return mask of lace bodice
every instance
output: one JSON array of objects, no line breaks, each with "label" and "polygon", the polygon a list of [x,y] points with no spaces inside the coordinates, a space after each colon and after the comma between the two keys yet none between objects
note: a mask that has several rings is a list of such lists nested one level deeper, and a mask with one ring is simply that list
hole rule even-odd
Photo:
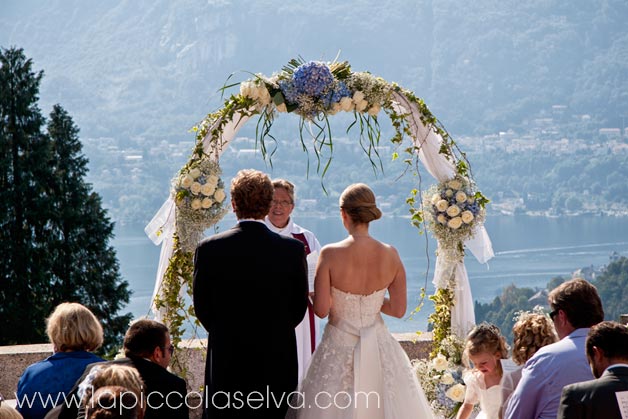
[{"label": "lace bodice", "polygon": [[386,288],[367,295],[360,295],[347,293],[331,286],[332,305],[330,310],[329,321],[332,324],[337,325],[341,319],[357,329],[373,325],[381,316],[380,312],[386,292]]}]

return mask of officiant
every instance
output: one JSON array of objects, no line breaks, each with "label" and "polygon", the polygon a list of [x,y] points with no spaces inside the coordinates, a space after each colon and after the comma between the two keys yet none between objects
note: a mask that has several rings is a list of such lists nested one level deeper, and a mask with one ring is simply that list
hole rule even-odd
[{"label": "officiant", "polygon": [[311,298],[314,290],[314,274],[318,257],[321,247],[320,243],[312,232],[294,223],[291,214],[295,207],[295,185],[288,181],[283,179],[273,179],[274,194],[269,213],[265,219],[266,224],[270,230],[279,234],[297,239],[304,244],[307,256],[310,298],[308,304],[308,308],[303,320],[295,329],[297,341],[297,349],[299,364],[299,383],[308,369],[310,360],[315,349],[320,328],[319,321],[314,314]]}]

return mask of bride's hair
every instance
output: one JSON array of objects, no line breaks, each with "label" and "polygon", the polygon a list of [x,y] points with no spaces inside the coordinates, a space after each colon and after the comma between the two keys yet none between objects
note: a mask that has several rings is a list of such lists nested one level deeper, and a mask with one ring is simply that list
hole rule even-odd
[{"label": "bride's hair", "polygon": [[349,186],[344,190],[339,200],[340,208],[344,210],[354,223],[368,223],[371,221],[379,219],[382,214],[375,202],[375,196],[372,190],[365,184],[361,183],[357,183]]}]

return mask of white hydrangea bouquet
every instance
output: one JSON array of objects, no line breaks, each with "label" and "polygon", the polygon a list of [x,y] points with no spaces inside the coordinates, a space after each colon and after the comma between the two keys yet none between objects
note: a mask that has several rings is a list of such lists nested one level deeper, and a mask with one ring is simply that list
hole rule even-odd
[{"label": "white hydrangea bouquet", "polygon": [[413,360],[413,367],[434,413],[437,417],[448,418],[454,418],[464,401],[466,389],[462,377],[464,368],[461,364],[462,341],[454,335],[450,335],[440,343],[440,352],[430,360]]},{"label": "white hydrangea bouquet", "polygon": [[459,175],[451,179],[432,186],[424,195],[423,202],[425,218],[428,226],[438,240],[441,247],[447,250],[453,250],[460,249],[464,241],[472,236],[477,225],[483,223],[485,218],[485,210],[481,200],[485,199],[477,190],[474,185],[465,178]]},{"label": "white hydrangea bouquet", "polygon": [[176,219],[177,233],[181,246],[188,251],[193,251],[201,238],[205,229],[219,221],[226,212],[223,204],[226,197],[223,181],[220,177],[221,172],[218,164],[210,160],[207,156],[197,159],[193,159],[179,171],[172,184],[172,194],[178,210]]}]

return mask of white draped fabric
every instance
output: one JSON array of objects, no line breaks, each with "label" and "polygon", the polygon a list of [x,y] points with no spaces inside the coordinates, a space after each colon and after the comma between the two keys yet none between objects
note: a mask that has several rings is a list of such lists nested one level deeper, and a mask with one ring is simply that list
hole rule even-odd
[{"label": "white draped fabric", "polygon": [[[443,139],[438,133],[423,124],[417,106],[400,93],[394,92],[395,105],[399,112],[408,114],[407,121],[411,130],[415,146],[419,148],[419,157],[429,173],[439,182],[452,178],[455,174],[455,167],[439,151]],[[452,331],[462,339],[475,323],[473,303],[468,276],[463,261],[459,261],[452,267],[446,258],[437,256],[433,282],[437,288],[443,288],[452,272],[456,277],[455,302],[452,312]],[[155,297],[160,292],[163,277],[173,250],[172,236],[175,231],[175,213],[174,202],[170,196],[144,230],[156,245],[162,244],[159,266],[156,277],[152,308],[155,317],[160,321],[163,314],[154,308]],[[249,112],[235,114],[232,120],[226,122],[222,129],[222,135],[217,142],[211,141],[211,133],[222,121],[217,121],[208,130],[208,134],[203,141],[204,150],[217,161],[222,153],[233,139],[238,131],[250,117],[245,114]],[[473,238],[465,242],[465,246],[477,259],[480,263],[484,263],[494,256],[491,242],[484,226],[479,226]]]},{"label": "white draped fabric", "polygon": [[[411,130],[415,146],[419,148],[419,157],[428,172],[440,183],[455,176],[455,167],[444,155],[439,153],[443,139],[438,133],[423,124],[420,118],[421,114],[417,106],[400,93],[394,92],[397,109],[403,113],[409,113],[407,120]],[[437,256],[433,283],[438,289],[446,286],[451,275],[454,274],[456,279],[456,288],[454,292],[454,304],[451,323],[452,332],[463,339],[475,323],[474,307],[468,275],[464,264],[464,260],[455,262],[452,267],[452,261],[445,257]],[[494,256],[492,244],[484,226],[479,226],[476,230],[472,239],[466,241],[465,245],[480,263],[485,263]]]},{"label": "white draped fabric", "polygon": [[[164,275],[168,266],[169,260],[172,256],[174,243],[173,236],[176,230],[175,223],[175,203],[170,195],[153,218],[145,228],[145,232],[154,244],[162,246],[160,257],[151,304],[151,310],[156,320],[163,321],[164,310],[158,310],[155,305],[155,298],[161,291],[162,284]],[[242,113],[237,113],[231,120],[226,122],[217,146],[211,140],[211,132],[222,122],[218,119],[210,129],[209,127],[208,134],[203,141],[203,147],[206,153],[210,155],[217,162],[220,156],[235,136],[237,132],[246,122],[250,117]],[[181,293],[185,293],[185,288],[181,287]]]}]

